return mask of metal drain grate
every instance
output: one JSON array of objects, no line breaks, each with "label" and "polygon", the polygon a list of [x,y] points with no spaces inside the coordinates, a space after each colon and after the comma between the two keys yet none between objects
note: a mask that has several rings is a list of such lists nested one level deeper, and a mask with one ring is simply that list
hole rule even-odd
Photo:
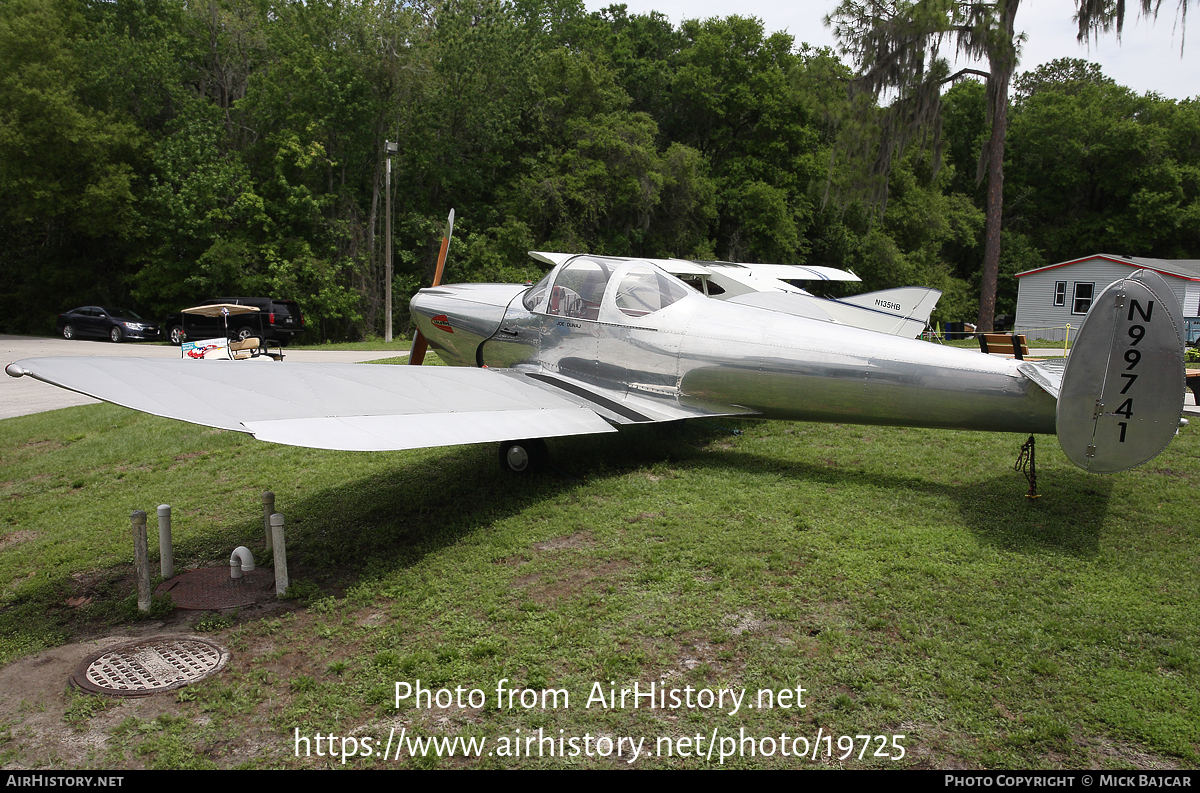
[{"label": "metal drain grate", "polygon": [[195,610],[217,610],[250,606],[256,603],[275,599],[275,582],[273,569],[260,567],[253,571],[244,573],[242,579],[231,579],[228,566],[220,568],[204,568],[187,571],[159,585],[154,594],[158,595],[169,594],[176,608]]},{"label": "metal drain grate", "polygon": [[143,696],[180,687],[203,679],[222,669],[229,657],[228,651],[208,640],[192,636],[169,636],[142,640],[104,649],[90,655],[79,664],[69,680],[72,685],[89,692],[119,696]]}]

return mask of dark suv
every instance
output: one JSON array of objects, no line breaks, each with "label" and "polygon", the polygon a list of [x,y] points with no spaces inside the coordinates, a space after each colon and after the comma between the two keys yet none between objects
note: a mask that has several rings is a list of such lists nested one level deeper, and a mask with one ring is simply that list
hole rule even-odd
[{"label": "dark suv", "polygon": [[[254,306],[260,309],[259,315],[251,314],[236,315],[228,318],[231,335],[242,339],[259,335],[259,321],[265,336],[264,341],[272,341],[286,347],[296,335],[304,331],[306,322],[299,306],[295,301],[250,297],[222,297],[204,301],[198,305],[228,304]],[[196,315],[188,315],[186,319],[186,334],[194,340],[224,335],[225,317],[212,318]],[[181,345],[185,339],[183,314],[177,313],[166,318],[162,324],[171,343]]]}]

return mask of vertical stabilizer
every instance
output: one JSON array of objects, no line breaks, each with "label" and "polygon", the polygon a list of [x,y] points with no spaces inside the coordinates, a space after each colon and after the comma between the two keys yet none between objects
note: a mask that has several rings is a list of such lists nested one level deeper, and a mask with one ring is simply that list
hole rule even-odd
[{"label": "vertical stabilizer", "polygon": [[1177,432],[1185,388],[1180,304],[1164,279],[1152,271],[1142,269],[1108,287],[1094,301],[1068,358],[1057,406],[1057,435],[1064,451],[1073,462],[1088,471],[1102,473],[1125,470],[1144,463],[1162,451]]}]

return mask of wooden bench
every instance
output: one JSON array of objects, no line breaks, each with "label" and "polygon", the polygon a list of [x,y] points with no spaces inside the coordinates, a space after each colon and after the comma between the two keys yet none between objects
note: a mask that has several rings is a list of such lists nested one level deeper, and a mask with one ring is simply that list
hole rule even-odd
[{"label": "wooden bench", "polygon": [[1029,349],[1027,345],[1025,336],[1020,334],[995,334],[983,333],[978,335],[981,351],[986,354],[996,354],[1014,357],[1018,360],[1024,360],[1029,353]]},{"label": "wooden bench", "polygon": [[1186,387],[1192,391],[1197,405],[1200,405],[1200,369],[1185,369]]}]

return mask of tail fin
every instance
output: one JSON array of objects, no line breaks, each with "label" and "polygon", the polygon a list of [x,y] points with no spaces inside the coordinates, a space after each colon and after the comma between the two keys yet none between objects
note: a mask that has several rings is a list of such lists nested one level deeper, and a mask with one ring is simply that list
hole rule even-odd
[{"label": "tail fin", "polygon": [[1088,471],[1102,473],[1125,470],[1144,463],[1161,452],[1176,434],[1181,416],[1185,383],[1179,302],[1164,279],[1152,271],[1142,269],[1108,287],[1094,301],[1068,358],[1057,405],[1057,434],[1061,445],[1070,460]]},{"label": "tail fin", "polygon": [[[872,325],[872,329],[913,339],[925,329],[931,314],[942,294],[941,290],[927,287],[909,286],[861,294],[833,301],[843,306],[847,304],[865,310],[891,316],[892,320]],[[829,310],[835,317],[841,319],[834,310]]]},{"label": "tail fin", "polygon": [[841,298],[840,302],[847,303],[908,318],[916,319],[926,324],[942,293],[940,289],[927,287],[909,286],[904,287],[888,289]]}]

